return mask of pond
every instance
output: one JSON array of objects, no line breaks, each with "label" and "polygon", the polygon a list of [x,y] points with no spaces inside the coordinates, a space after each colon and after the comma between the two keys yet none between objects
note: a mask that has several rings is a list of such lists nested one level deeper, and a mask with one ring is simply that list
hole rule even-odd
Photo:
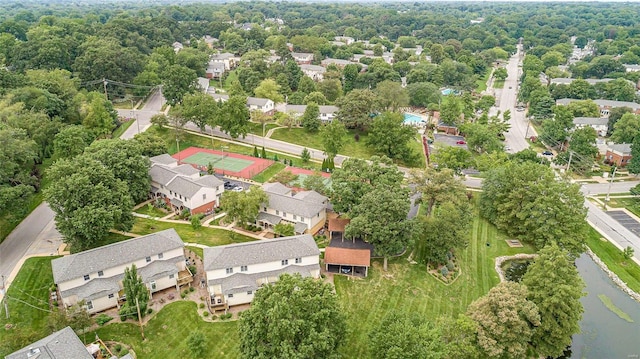
[{"label": "pond", "polygon": [[[574,335],[571,350],[571,358],[640,358],[640,304],[621,291],[587,254],[584,254],[576,260],[577,268],[586,285],[585,291],[587,295],[581,299],[584,309],[583,319],[580,323],[582,333]],[[602,303],[606,298],[610,299],[612,304],[628,315],[633,322],[629,322],[621,318]]]}]

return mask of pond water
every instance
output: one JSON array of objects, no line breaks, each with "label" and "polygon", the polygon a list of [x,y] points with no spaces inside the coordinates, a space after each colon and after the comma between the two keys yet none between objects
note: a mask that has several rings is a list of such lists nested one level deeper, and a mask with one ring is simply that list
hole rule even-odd
[{"label": "pond water", "polygon": [[[571,358],[581,359],[620,358],[640,358],[640,304],[622,292],[595,263],[588,255],[584,254],[576,260],[577,268],[586,285],[585,291],[587,295],[581,299],[584,309],[583,319],[580,323],[582,333],[574,335],[571,350]],[[613,304],[631,317],[633,323],[626,322],[604,305],[598,295],[603,294],[610,298]]]}]

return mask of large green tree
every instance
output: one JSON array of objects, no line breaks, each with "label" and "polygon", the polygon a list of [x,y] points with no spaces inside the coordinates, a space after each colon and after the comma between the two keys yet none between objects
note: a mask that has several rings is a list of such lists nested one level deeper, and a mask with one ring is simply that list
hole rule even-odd
[{"label": "large green tree", "polygon": [[344,138],[348,133],[343,123],[339,121],[334,120],[320,128],[320,133],[319,133],[323,146],[325,152],[329,158],[333,158],[340,152],[344,145]]},{"label": "large green tree", "polygon": [[402,114],[391,112],[385,112],[375,117],[371,125],[368,137],[366,143],[378,154],[387,156],[392,159],[403,159],[407,164],[412,162],[416,159],[417,154],[413,152],[409,142],[415,140],[416,130],[412,127],[403,124],[404,119]]},{"label": "large green tree", "polygon": [[220,129],[231,136],[234,139],[240,136],[244,136],[248,133],[250,118],[251,118],[250,113],[246,106],[246,98],[241,96],[232,96],[228,101],[223,104],[220,117],[218,117]]},{"label": "large green tree", "polygon": [[409,95],[407,90],[402,87],[400,83],[388,80],[386,80],[377,84],[374,92],[378,95],[382,109],[388,111],[398,111],[400,108],[405,107],[409,104]]},{"label": "large green tree", "polygon": [[502,282],[492,289],[484,296],[471,303],[467,310],[467,315],[478,324],[478,343],[485,355],[494,358],[502,358],[506,359],[526,357],[528,345],[532,338],[536,327],[540,324],[540,315],[534,302],[527,299],[527,288],[519,283],[511,282]]},{"label": "large green tree", "polygon": [[381,107],[378,96],[370,90],[362,89],[357,89],[350,92],[338,101],[339,110],[336,114],[336,119],[344,123],[347,128],[357,128],[361,130],[366,130],[373,120],[372,115],[379,111]]},{"label": "large green tree", "polygon": [[268,203],[268,196],[261,187],[253,186],[248,191],[238,192],[225,192],[221,200],[222,205],[226,212],[229,219],[236,222],[243,228],[247,226],[247,224],[254,223],[263,204]]},{"label": "large green tree", "polygon": [[124,275],[122,281],[125,295],[127,300],[120,309],[121,317],[126,317],[138,319],[138,309],[139,307],[140,314],[143,318],[147,313],[147,308],[149,300],[149,290],[144,283],[141,277],[138,275],[136,265],[132,263],[132,266],[125,268]]},{"label": "large green tree", "polygon": [[417,82],[415,83],[410,83],[406,88],[408,92],[409,98],[409,104],[413,106],[427,107],[431,105],[440,103],[441,97],[441,93],[437,86],[432,83],[428,82]]},{"label": "large green tree", "polygon": [[445,358],[446,350],[446,345],[441,340],[441,333],[440,329],[416,315],[409,315],[393,312],[389,312],[385,316],[369,334],[371,348],[372,358],[381,359],[436,359]]},{"label": "large green tree", "polygon": [[450,202],[446,202],[440,205],[433,211],[431,216],[423,218],[419,224],[419,228],[416,241],[415,253],[417,260],[425,264],[446,264],[448,260],[448,253],[454,250],[463,248],[468,244],[469,232],[472,219],[472,214],[470,206],[465,197],[464,200],[457,198]]},{"label": "large green tree", "polygon": [[74,157],[83,153],[84,149],[90,145],[93,140],[93,136],[84,126],[74,125],[65,128],[55,135],[54,142],[54,158],[67,158]]},{"label": "large green tree", "polygon": [[220,114],[220,104],[211,96],[202,92],[197,92],[195,93],[188,93],[183,98],[182,103],[178,104],[171,109],[171,116],[179,117],[185,122],[190,122],[198,126],[201,132],[205,132],[205,126],[208,125],[213,127],[217,125]]},{"label": "large green tree", "polygon": [[333,287],[325,282],[311,278],[303,278],[298,274],[293,276],[285,274],[281,276],[277,282],[264,286],[257,291],[250,308],[244,312],[239,322],[240,351],[243,358],[252,359],[282,358],[303,359],[312,358],[327,359],[340,357],[337,350],[345,338],[346,330],[346,321]]},{"label": "large green tree", "polygon": [[63,236],[65,242],[70,244],[79,250],[85,250],[93,247],[108,235],[109,230],[114,229],[125,231],[129,230],[133,224],[133,218],[131,214],[134,204],[127,185],[124,181],[116,178],[111,169],[89,156],[81,155],[71,159],[60,159],[49,169],[47,174],[52,183],[45,189],[44,194],[45,198],[55,213],[55,219],[57,228]]},{"label": "large green tree", "polygon": [[518,163],[508,162],[507,164],[489,171],[483,183],[483,192],[480,198],[480,208],[481,214],[510,236],[517,237],[541,248],[552,242],[556,242],[564,249],[576,256],[584,251],[584,237],[586,209],[584,205],[584,198],[577,185],[562,181],[557,181],[552,170],[547,166],[529,162]]},{"label": "large green tree", "polygon": [[162,92],[169,105],[174,105],[182,102],[184,96],[188,93],[193,93],[197,91],[197,75],[195,71],[187,67],[176,64],[174,64],[165,69],[161,74],[162,86]]},{"label": "large green tree", "polygon": [[580,298],[585,294],[583,290],[585,285],[573,262],[571,261],[567,252],[559,248],[554,242],[539,251],[539,255],[528,268],[521,281],[528,289],[527,298],[536,305],[540,314],[541,323],[534,331],[531,342],[539,355],[546,357],[560,357],[567,347],[571,345],[573,335],[580,332],[579,323],[582,317],[583,307]]},{"label": "large green tree", "polygon": [[319,106],[316,102],[310,102],[307,106],[301,118],[301,124],[306,131],[311,132],[317,132],[321,125]]},{"label": "large green tree", "polygon": [[257,97],[262,98],[266,98],[271,100],[275,103],[279,103],[284,102],[284,97],[280,93],[280,87],[276,81],[270,78],[261,81],[259,85],[254,89],[254,93]]},{"label": "large green tree", "polygon": [[422,204],[426,205],[426,215],[430,216],[434,207],[445,202],[453,202],[465,195],[465,188],[461,180],[455,177],[455,173],[449,169],[443,169],[437,170],[431,167],[429,167],[424,170],[412,169],[409,173],[409,183],[414,186],[414,191],[420,194],[420,200]]},{"label": "large green tree", "polygon": [[611,136],[611,140],[616,143],[632,143],[634,139],[640,131],[640,116],[635,115],[631,113],[626,113],[615,123],[613,132]]}]

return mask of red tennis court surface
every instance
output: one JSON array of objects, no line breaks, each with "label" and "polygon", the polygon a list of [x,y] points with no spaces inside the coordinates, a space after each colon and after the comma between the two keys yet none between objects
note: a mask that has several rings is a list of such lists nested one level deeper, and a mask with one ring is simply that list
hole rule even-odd
[{"label": "red tennis court surface", "polygon": [[[284,169],[287,170],[294,174],[301,175],[313,175],[317,173],[317,171],[310,170],[296,167],[291,167],[289,166]],[[330,178],[332,174],[325,172],[320,172],[320,173],[323,177]]]},{"label": "red tennis court surface", "polygon": [[[233,162],[233,159],[243,160],[238,162],[248,163],[248,165],[241,169],[236,171],[233,171],[226,168],[224,160],[212,163],[216,173],[249,179],[263,171],[275,162],[273,161],[240,154],[233,153],[194,147],[190,147],[173,155],[180,163],[187,163],[203,171],[207,171],[207,165],[200,163],[189,163],[188,160],[190,157],[201,153],[213,155],[216,157],[223,157],[230,160],[226,162]],[[231,163],[227,163],[227,165],[231,165]]]}]

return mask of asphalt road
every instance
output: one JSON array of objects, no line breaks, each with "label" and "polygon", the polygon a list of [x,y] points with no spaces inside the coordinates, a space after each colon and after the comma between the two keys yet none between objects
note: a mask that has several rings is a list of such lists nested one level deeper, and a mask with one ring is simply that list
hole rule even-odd
[{"label": "asphalt road", "polygon": [[596,205],[588,200],[585,200],[585,205],[588,209],[587,220],[593,225],[620,248],[626,248],[628,245],[634,249],[634,258],[636,262],[640,264],[640,238],[629,230],[622,224],[614,219]]},{"label": "asphalt road", "polygon": [[156,90],[149,98],[141,110],[134,110],[118,109],[117,111],[120,117],[135,118],[135,122],[122,134],[120,138],[125,139],[131,139],[138,133],[143,132],[151,125],[150,120],[152,116],[161,113],[162,106],[166,102],[160,90]]}]

